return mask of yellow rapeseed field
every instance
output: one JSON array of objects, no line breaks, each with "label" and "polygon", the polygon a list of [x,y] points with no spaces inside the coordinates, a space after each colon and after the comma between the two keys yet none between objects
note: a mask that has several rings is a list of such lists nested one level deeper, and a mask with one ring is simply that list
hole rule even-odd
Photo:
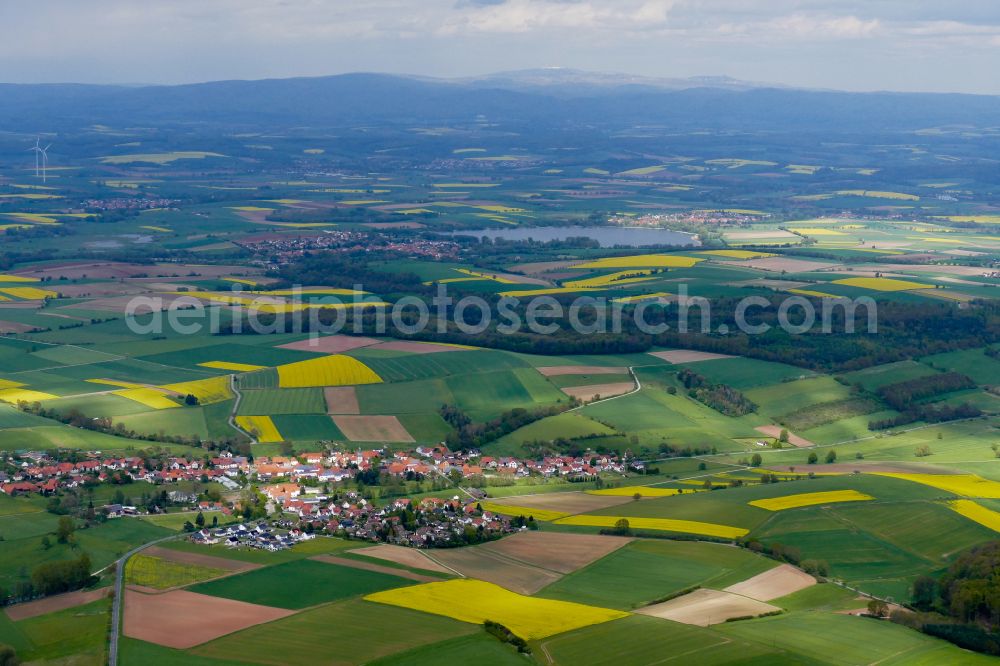
[{"label": "yellow rapeseed field", "polygon": [[235,397],[232,391],[229,377],[228,375],[181,383],[166,385],[161,388],[185,396],[189,394],[196,396],[201,404],[207,405],[225,401]]},{"label": "yellow rapeseed field", "polygon": [[595,277],[564,282],[564,286],[568,288],[585,289],[629,284],[639,282],[647,281],[655,278],[650,276],[652,270],[626,270]]},{"label": "yellow rapeseed field", "polygon": [[275,443],[284,441],[284,439],[278,430],[271,417],[267,416],[237,416],[235,419],[236,423],[245,431],[257,434],[258,441],[262,443]]},{"label": "yellow rapeseed field", "polygon": [[118,387],[118,388],[135,389],[144,388],[144,385],[130,382],[108,379],[87,379],[86,382],[96,384]]},{"label": "yellow rapeseed field", "polygon": [[112,392],[115,394],[156,410],[170,409],[181,406],[162,392],[153,388],[130,388]]},{"label": "yellow rapeseed field", "polygon": [[580,264],[574,265],[573,268],[591,269],[616,268],[688,268],[705,260],[701,258],[675,255],[649,254],[647,255],[635,255],[620,257],[607,257]]},{"label": "yellow rapeseed field", "polygon": [[923,284],[910,281],[887,278],[867,277],[859,277],[835,280],[831,283],[862,288],[885,292],[905,291],[916,289],[928,289],[934,287],[931,285]]},{"label": "yellow rapeseed field", "polygon": [[25,386],[23,383],[18,382],[4,379],[0,379],[0,389],[4,389],[17,388]]},{"label": "yellow rapeseed field", "polygon": [[576,515],[554,521],[559,524],[601,527],[614,527],[615,523],[622,518],[628,520],[631,528],[641,530],[657,530],[679,532],[734,539],[746,535],[748,530],[732,526],[695,521],[661,518],[651,518],[619,516]]},{"label": "yellow rapeseed field", "polygon": [[986,508],[970,500],[955,500],[948,503],[950,508],[963,516],[988,528],[996,532],[1000,532],[1000,513]]},{"label": "yellow rapeseed field", "polygon": [[786,292],[794,294],[808,296],[823,298],[827,297],[830,298],[839,298],[833,295],[818,291],[803,289],[787,289]]},{"label": "yellow rapeseed field", "polygon": [[239,372],[250,372],[263,369],[267,366],[219,361],[211,361],[197,364],[202,367]]},{"label": "yellow rapeseed field", "polygon": [[55,399],[59,397],[52,394],[25,389],[19,388],[8,388],[0,390],[0,401],[15,404],[21,401],[32,403]]},{"label": "yellow rapeseed field", "polygon": [[55,298],[59,295],[53,291],[31,287],[0,287],[0,293],[20,299],[33,300],[41,300],[47,298]]},{"label": "yellow rapeseed field", "polygon": [[631,303],[662,298],[668,298],[673,296],[667,292],[652,292],[652,293],[614,298],[612,301],[622,303]]},{"label": "yellow rapeseed field", "polygon": [[840,190],[835,193],[842,196],[855,196],[873,198],[892,199],[914,201],[919,201],[920,197],[915,195],[888,191],[849,190]]},{"label": "yellow rapeseed field", "polygon": [[620,487],[586,491],[589,494],[597,495],[620,496],[633,496],[638,493],[643,497],[660,497],[676,495],[681,492],[675,488],[661,488],[646,486],[624,486]]},{"label": "yellow rapeseed field", "polygon": [[931,474],[878,472],[875,474],[924,484],[960,496],[996,499],[1000,499],[1000,482],[985,479],[973,474]]},{"label": "yellow rapeseed field", "polygon": [[488,620],[500,623],[525,640],[536,640],[569,631],[626,617],[626,612],[569,602],[545,599],[517,594],[492,583],[471,579],[457,579],[394,589],[367,595],[364,600],[422,611],[474,624],[482,624]]},{"label": "yellow rapeseed field", "polygon": [[537,520],[546,521],[554,521],[568,516],[572,514],[550,510],[510,505],[503,505],[490,502],[481,502],[480,504],[484,511],[489,511],[500,514],[517,517],[522,515],[526,517],[533,517]]},{"label": "yellow rapeseed field", "polygon": [[299,362],[278,367],[279,383],[280,388],[293,388],[371,384],[383,382],[381,377],[363,363],[352,357],[341,355],[332,355]]},{"label": "yellow rapeseed field", "polygon": [[770,511],[776,511],[822,504],[846,502],[874,500],[875,498],[852,489],[847,490],[805,493],[773,498],[750,501],[749,504]]},{"label": "yellow rapeseed field", "polygon": [[8,275],[0,275],[0,283],[12,283],[16,282],[18,283],[29,282],[39,282],[38,278],[24,277],[20,276]]}]

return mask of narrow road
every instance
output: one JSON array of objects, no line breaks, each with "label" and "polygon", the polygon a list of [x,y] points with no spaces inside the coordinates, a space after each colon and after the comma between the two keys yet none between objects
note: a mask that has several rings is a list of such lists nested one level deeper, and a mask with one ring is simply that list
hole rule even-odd
[{"label": "narrow road", "polygon": [[163,542],[183,537],[183,533],[165,537],[143,544],[124,554],[117,562],[116,577],[112,611],[112,622],[109,640],[108,661],[109,666],[117,666],[119,636],[121,625],[121,611],[123,602],[124,584],[124,575],[127,562],[132,556],[149,547]]},{"label": "narrow road", "polygon": [[229,416],[228,422],[231,427],[248,437],[251,441],[251,446],[259,443],[252,433],[246,431],[236,424],[236,416],[243,398],[242,394],[237,386],[236,375],[230,375],[230,386],[236,398],[233,408]]}]

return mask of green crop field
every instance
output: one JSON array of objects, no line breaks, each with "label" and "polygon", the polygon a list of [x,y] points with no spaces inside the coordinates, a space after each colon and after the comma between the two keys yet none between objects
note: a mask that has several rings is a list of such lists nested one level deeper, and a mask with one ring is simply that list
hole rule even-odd
[{"label": "green crop field", "polygon": [[16,622],[11,622],[5,614],[0,614],[0,641],[17,649],[18,657],[28,663],[53,663],[98,664],[106,663],[107,655],[106,629],[110,621],[110,600],[102,600],[85,605]]},{"label": "green crop field", "polygon": [[992,659],[965,651],[941,641],[894,624],[844,615],[807,612],[795,612],[787,615],[727,624],[716,629],[724,636],[746,640],[756,640],[804,657],[832,664],[882,663],[889,664],[928,664],[941,663],[984,664],[991,663]]},{"label": "green crop field", "polygon": [[127,583],[161,590],[188,585],[194,583],[224,576],[228,571],[194,565],[179,563],[141,554],[131,557],[126,566],[125,576]]},{"label": "green crop field", "polygon": [[290,441],[305,441],[312,442],[324,440],[345,440],[344,436],[330,417],[322,414],[299,414],[295,415],[277,415],[271,418],[284,439]]},{"label": "green crop field", "polygon": [[776,566],[774,562],[746,551],[719,544],[691,542],[650,540],[633,542],[597,561],[565,577],[542,590],[538,596],[568,601],[628,610],[643,606],[696,585],[720,589],[753,576]]},{"label": "green crop field", "polygon": [[562,634],[542,641],[541,646],[557,663],[576,664],[591,663],[610,664],[615,663],[654,664],[663,659],[665,655],[681,655],[698,663],[708,665],[733,663],[756,664],[796,663],[777,650],[752,639],[737,641],[711,630],[640,615],[633,615],[626,618]]},{"label": "green crop field", "polygon": [[[221,638],[188,651],[197,656],[232,660],[243,663],[312,663],[318,661],[335,664],[365,663],[377,658],[405,650],[480,631],[478,626],[412,610],[357,600],[348,600],[322,606],[260,627],[256,627]],[[330,652],[331,645],[337,645],[336,655]],[[356,594],[361,591],[353,584],[352,591]],[[319,566],[334,567],[328,564],[310,563]],[[351,568],[351,573],[366,573]]]},{"label": "green crop field", "polygon": [[309,560],[298,560],[190,587],[190,591],[287,609],[300,609],[322,603],[411,584],[409,580],[385,574]]},{"label": "green crop field", "polygon": [[326,406],[321,388],[301,388],[299,389],[279,389],[247,390],[243,392],[243,399],[240,405],[239,414],[257,416],[295,414],[326,414]]}]

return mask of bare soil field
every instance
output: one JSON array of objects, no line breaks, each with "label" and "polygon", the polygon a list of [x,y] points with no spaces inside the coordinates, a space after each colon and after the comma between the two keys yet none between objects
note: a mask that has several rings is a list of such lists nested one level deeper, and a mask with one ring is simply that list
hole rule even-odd
[{"label": "bare soil field", "polygon": [[372,547],[349,551],[357,554],[380,559],[410,567],[449,574],[454,573],[432,560],[421,551],[411,548],[387,544],[381,544]]},{"label": "bare soil field", "polygon": [[498,541],[485,544],[482,548],[521,562],[566,574],[571,573],[607,555],[630,542],[631,538],[551,532],[529,531],[515,534]]},{"label": "bare soil field", "polygon": [[133,590],[125,590],[124,635],[175,649],[186,649],[252,626],[269,622],[292,615],[292,611],[253,604],[179,590],[158,594],[146,594]]},{"label": "bare soil field", "polygon": [[782,610],[776,606],[735,594],[703,588],[669,601],[645,607],[634,612],[702,627],[721,623],[730,618],[758,615]]},{"label": "bare soil field", "polygon": [[44,304],[44,302],[40,300],[33,300],[29,301],[17,301],[0,303],[0,309],[40,309]]},{"label": "bare soil field", "polygon": [[[781,426],[772,425],[768,426],[761,426],[754,429],[768,437],[779,438],[782,430]],[[814,443],[788,431],[788,442],[794,446],[801,448],[813,446]]]},{"label": "bare soil field", "polygon": [[533,594],[562,577],[562,574],[514,561],[480,546],[438,550],[432,555],[435,559],[468,577],[491,582],[514,592],[528,595]]},{"label": "bare soil field", "polygon": [[535,369],[544,376],[581,375],[622,374],[628,373],[627,367],[612,367],[594,366],[569,365],[565,366],[556,366],[540,367]]},{"label": "bare soil field", "polygon": [[[983,267],[969,266],[929,265],[914,264],[905,266],[906,272],[933,273],[944,273],[953,275],[978,277],[982,275],[984,271]],[[871,269],[883,272],[899,271],[901,266],[888,264],[880,264],[876,265],[865,265],[858,268]]]},{"label": "bare soil field", "polygon": [[671,351],[650,352],[651,355],[673,364],[688,363],[711,360],[730,358],[737,358],[733,356],[708,352],[689,350],[669,350]]},{"label": "bare soil field", "polygon": [[97,284],[74,284],[60,285],[55,288],[64,298],[78,298],[82,297],[91,298],[110,296],[117,296],[144,293],[150,290],[142,286],[124,283],[101,283]]},{"label": "bare soil field", "polygon": [[726,587],[724,591],[766,602],[801,590],[816,584],[816,579],[795,567],[787,564],[783,564],[739,583]]},{"label": "bare soil field", "polygon": [[278,348],[300,351],[333,354],[345,352],[354,349],[379,344],[380,341],[373,338],[342,335],[331,335],[299,341],[282,345]]},{"label": "bare soil field", "polygon": [[15,622],[30,618],[47,614],[90,603],[106,597],[112,590],[111,586],[96,590],[72,592],[48,597],[34,601],[8,606],[5,610],[8,617]]},{"label": "bare soil field", "polygon": [[9,333],[22,333],[34,330],[38,327],[27,324],[15,322],[4,321],[0,321],[0,333],[4,334]]},{"label": "bare soil field", "polygon": [[331,417],[343,434],[352,441],[367,442],[401,442],[411,443],[416,442],[396,416],[370,416],[348,415],[336,415]]},{"label": "bare soil field", "polygon": [[588,402],[598,397],[603,398],[611,397],[628,393],[635,389],[635,384],[631,382],[617,382],[619,383],[597,384],[587,386],[567,387],[560,389],[566,394],[577,398],[584,402]]},{"label": "bare soil field", "polygon": [[175,550],[156,546],[152,546],[143,550],[141,554],[182,564],[186,564],[234,572],[241,572],[259,568],[263,565],[224,558],[206,554]]},{"label": "bare soil field", "polygon": [[356,415],[360,414],[360,409],[355,386],[348,386],[346,387],[324,387],[324,394],[325,400],[327,407],[327,413],[331,415]]},{"label": "bare soil field", "polygon": [[532,275],[536,275],[564,269],[581,262],[577,261],[570,260],[566,261],[533,262],[517,264],[509,267],[509,270]]},{"label": "bare soil field", "polygon": [[633,501],[632,497],[605,495],[593,495],[582,492],[558,492],[533,495],[508,497],[489,500],[490,502],[501,505],[550,510],[570,514],[584,513],[619,505]]},{"label": "bare soil field", "polygon": [[330,555],[321,555],[310,558],[311,559],[330,564],[351,568],[376,572],[416,581],[419,582],[440,582],[440,578],[429,576],[391,567],[346,558],[342,558]]},{"label": "bare soil field", "polygon": [[461,347],[441,344],[405,341],[400,340],[385,343],[378,345],[377,349],[381,350],[396,351],[417,354],[422,354],[469,351]]},{"label": "bare soil field", "polygon": [[[84,308],[88,310],[94,310],[124,313],[135,296],[126,295],[99,299],[62,307],[60,309]],[[136,314],[147,313],[158,307],[160,311],[168,309],[177,300],[191,304],[198,300],[188,296],[159,294],[152,298],[159,299],[155,303],[151,302],[145,303],[136,310]]]},{"label": "bare soil field", "polygon": [[256,269],[249,269],[244,266],[177,264],[165,264],[145,265],[116,262],[66,262],[58,264],[47,264],[40,268],[17,271],[13,274],[28,277],[44,278],[49,277],[56,279],[63,277],[74,279],[86,278],[97,279],[185,277],[220,277],[261,273]]}]

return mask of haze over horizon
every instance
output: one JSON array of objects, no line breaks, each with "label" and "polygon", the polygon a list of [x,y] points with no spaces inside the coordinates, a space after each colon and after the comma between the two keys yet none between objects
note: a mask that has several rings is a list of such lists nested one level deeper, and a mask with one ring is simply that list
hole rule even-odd
[{"label": "haze over horizon", "polygon": [[990,0],[967,0],[946,5],[918,0],[423,0],[417,12],[404,0],[372,0],[361,5],[335,0],[309,0],[293,3],[270,0],[167,0],[142,8],[124,0],[96,0],[85,5],[64,0],[44,0],[28,5],[0,6],[0,62],[5,62],[3,80],[12,83],[65,83],[169,84],[375,72],[452,78],[550,66],[660,78],[682,78],[712,75],[800,87],[858,91],[880,90],[1000,94],[1000,80],[982,74],[1000,67],[1000,9]]}]

